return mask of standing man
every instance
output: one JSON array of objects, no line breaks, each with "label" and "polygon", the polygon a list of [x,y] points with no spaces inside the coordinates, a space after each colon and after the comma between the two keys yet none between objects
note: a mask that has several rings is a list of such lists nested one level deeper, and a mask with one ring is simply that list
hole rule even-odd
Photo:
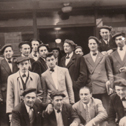
[{"label": "standing man", "polygon": [[113,52],[110,56],[110,60],[112,65],[112,68],[115,80],[120,79],[118,78],[122,78],[126,79],[126,43],[125,39],[124,35],[125,37],[124,33],[118,33],[114,35],[113,38],[114,39],[117,46],[117,50]]},{"label": "standing man", "polygon": [[83,56],[84,55],[83,50],[81,46],[76,46],[75,50],[75,54],[77,54]]},{"label": "standing man", "polygon": [[[90,36],[88,40],[88,46],[90,50],[90,53],[84,56],[88,69],[89,76],[88,80],[88,84],[92,89],[92,91],[93,97],[98,98],[101,100],[102,100],[104,106],[108,113],[108,111],[109,96],[107,95],[109,94],[111,93],[113,86],[113,75],[110,61],[108,57],[101,54],[98,50],[98,45],[99,41],[96,37],[92,36]],[[107,91],[109,93],[107,94]]]},{"label": "standing man", "polygon": [[33,63],[32,67],[32,71],[39,74],[41,77],[41,74],[47,70],[48,68],[45,61],[46,55],[48,53],[49,47],[48,49],[48,44],[40,44],[38,47],[39,59],[35,62]]},{"label": "standing man", "polygon": [[109,126],[126,126],[126,80],[122,79],[118,79],[120,80],[115,81],[114,85],[115,91],[116,93],[111,96],[110,98],[109,111],[108,120]]},{"label": "standing man", "polygon": [[50,96],[52,100],[53,110],[51,114],[46,114],[45,119],[44,117],[45,123],[44,121],[44,126],[79,126],[80,122],[80,120],[77,115],[72,108],[73,107],[69,104],[64,103],[63,100],[63,99],[65,96],[63,93],[59,92],[52,92]]},{"label": "standing man", "polygon": [[112,27],[111,26],[107,26],[105,25],[99,28],[100,32],[99,30],[100,34],[100,38],[101,36],[99,48],[101,53],[104,55],[107,55],[105,54],[110,55],[115,49],[116,51],[116,45],[113,40],[111,34]]},{"label": "standing man", "polygon": [[92,92],[90,88],[85,86],[86,87],[82,87],[79,92],[80,100],[81,101],[79,101],[72,106],[74,110],[78,115],[81,121],[81,125],[79,126],[105,126],[105,121],[107,118],[107,113],[102,104],[101,100],[93,98],[92,96]]},{"label": "standing man", "polygon": [[66,54],[66,56],[62,57],[61,61],[60,62],[60,66],[68,68],[72,81],[73,85],[74,94],[75,98],[75,102],[77,102],[79,99],[79,89],[85,85],[87,80],[87,68],[83,57],[74,53],[74,52],[76,45],[72,40],[70,40],[66,39],[63,46],[64,46],[64,51]]},{"label": "standing man", "polygon": [[11,115],[13,108],[22,101],[22,97],[20,96],[25,89],[30,88],[36,88],[37,92],[38,99],[41,99],[42,91],[40,82],[40,78],[38,74],[31,72],[27,69],[29,69],[30,62],[28,57],[18,57],[16,60],[17,66],[18,64],[19,71],[17,73],[13,74],[8,77],[7,90],[7,100],[6,113],[10,114],[9,116],[10,118],[10,122],[11,120]]},{"label": "standing man", "polygon": [[4,45],[1,49],[1,53],[2,53],[4,58],[1,58],[0,61],[0,121],[1,125],[5,125],[6,126],[8,122],[6,112],[6,100],[7,82],[8,76],[18,71],[18,68],[16,63],[14,63],[13,53],[14,55],[13,49],[11,44],[8,44]]},{"label": "standing man", "polygon": [[39,57],[38,51],[38,47],[41,43],[42,42],[34,39],[31,41],[32,52],[31,50],[31,52],[29,56],[29,57],[35,59],[33,60],[37,61]]},{"label": "standing man", "polygon": [[65,96],[64,101],[67,103],[71,103],[72,105],[75,101],[74,100],[74,96],[72,84],[72,81],[69,74],[68,70],[66,68],[60,67],[56,65],[56,60],[53,53],[51,52],[46,55],[46,62],[49,68],[41,75],[44,95],[44,102],[48,101],[48,97],[50,94],[50,92],[59,91],[60,91],[66,95],[66,98]]}]

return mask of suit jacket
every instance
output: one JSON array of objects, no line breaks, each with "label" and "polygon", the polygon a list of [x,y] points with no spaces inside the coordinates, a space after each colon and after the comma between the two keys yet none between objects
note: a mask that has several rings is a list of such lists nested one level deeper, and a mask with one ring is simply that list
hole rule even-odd
[{"label": "suit jacket", "polygon": [[92,58],[90,53],[84,56],[88,69],[89,75],[88,81],[88,85],[92,87],[93,94],[99,94],[106,93],[106,83],[109,79],[111,83],[111,87],[113,87],[113,75],[111,66],[110,61],[108,57],[103,55],[99,52],[98,52],[95,63]]},{"label": "suit jacket", "polygon": [[[26,107],[24,103],[25,102],[22,102],[20,103],[16,106],[12,112],[12,126],[30,126],[30,121],[29,116],[27,112]],[[42,126],[42,112],[45,108],[45,106],[43,104],[39,103],[40,104],[36,103],[38,104],[34,104],[33,108],[34,112],[34,118],[33,125],[31,126]]]},{"label": "suit jacket", "polygon": [[[57,77],[58,81],[57,79],[59,85],[58,86],[58,91],[61,91],[67,96],[63,99],[68,103],[74,103],[74,95],[73,90],[72,83],[68,70],[65,68],[61,68],[63,67],[56,66],[57,68],[57,75],[58,79]],[[48,70],[47,70],[41,75],[42,83],[43,90],[44,94],[44,102],[48,101],[47,100],[47,96],[49,96],[49,93],[52,91],[57,91],[56,87],[53,81],[53,79],[51,75],[49,68]]]},{"label": "suit jacket", "polygon": [[[13,74],[8,77],[7,88],[7,100],[6,113],[11,113],[14,107],[21,102],[22,98],[22,96],[20,96],[24,90],[23,87],[23,86],[19,72],[19,70],[17,73]],[[40,84],[40,78],[38,74],[34,73],[29,71],[29,76],[28,80],[26,84],[26,89],[29,88],[36,88],[37,90],[37,94],[40,98],[42,94],[41,82]]]},{"label": "suit jacket", "polygon": [[[104,122],[106,118],[107,119],[108,116],[106,111],[103,106],[101,100],[93,98],[92,97],[91,102],[89,106],[89,114],[92,121],[94,121],[95,124],[98,124],[102,122],[103,120]],[[72,106],[75,112],[76,112],[80,119],[82,124],[85,125],[86,123],[85,119],[86,121],[86,109],[85,109],[82,101],[81,100],[79,101]]]},{"label": "suit jacket", "polygon": [[7,83],[8,76],[18,71],[18,69],[17,65],[13,60],[12,63],[12,72],[7,62],[4,58],[1,58],[0,61],[0,90],[1,94],[0,98],[2,98],[5,103],[6,101],[6,97]]},{"label": "suit jacket", "polygon": [[61,58],[60,65],[60,66],[68,68],[73,84],[73,88],[75,97],[75,101],[78,101],[79,99],[79,89],[85,85],[86,85],[87,77],[87,67],[83,57],[79,55],[75,54],[72,55],[74,56],[72,56],[70,61],[67,65],[66,67],[65,65],[65,61],[66,57],[65,56]]},{"label": "suit jacket", "polygon": [[112,68],[115,80],[121,78],[126,79],[126,72],[120,73],[119,70],[121,67],[126,67],[126,53],[123,60],[123,62],[121,59],[118,52],[116,51],[118,50],[114,51],[110,56],[109,55],[112,66]]},{"label": "suit jacket", "polygon": [[[115,93],[116,94],[113,94],[110,98],[109,111],[108,116],[108,120],[109,126],[116,126],[117,124],[120,120],[120,119],[126,115],[126,111],[124,111],[124,108],[121,100],[119,96]],[[115,122],[115,120],[117,117],[117,122]]]},{"label": "suit jacket", "polygon": [[39,59],[32,64],[32,71],[39,74],[41,76],[42,73],[46,71],[48,67],[47,66],[45,61],[40,57],[39,58]]},{"label": "suit jacket", "polygon": [[117,47],[115,42],[114,42],[112,38],[111,37],[109,41],[107,45],[103,39],[100,40],[100,42],[101,42],[99,46],[99,50],[102,52],[103,51],[107,51],[111,49],[114,51],[115,51]]},{"label": "suit jacket", "polygon": [[[77,115],[72,108],[72,106],[68,104],[63,104],[62,110],[61,114],[62,112],[62,117],[64,126],[68,126],[74,121],[78,122],[79,125],[80,121],[80,120]],[[53,112],[50,114],[46,114],[44,118],[44,126],[57,126],[56,117],[54,109]]]}]

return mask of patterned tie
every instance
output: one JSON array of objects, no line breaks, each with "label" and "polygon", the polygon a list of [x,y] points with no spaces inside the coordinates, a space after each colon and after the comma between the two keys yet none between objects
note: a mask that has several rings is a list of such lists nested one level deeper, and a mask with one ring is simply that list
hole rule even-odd
[{"label": "patterned tie", "polygon": [[88,109],[88,105],[86,103],[86,122],[87,124],[90,120],[90,117]]}]

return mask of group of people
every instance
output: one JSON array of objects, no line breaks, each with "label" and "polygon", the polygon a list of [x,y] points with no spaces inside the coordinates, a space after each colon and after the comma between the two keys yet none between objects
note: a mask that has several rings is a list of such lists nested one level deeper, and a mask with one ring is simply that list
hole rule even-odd
[{"label": "group of people", "polygon": [[67,39],[64,41],[63,48],[65,56],[61,57],[59,48],[49,48],[49,44],[45,44],[40,41],[34,39],[30,42],[23,42],[19,43],[19,47],[21,54],[19,57],[13,57],[14,54],[12,44],[7,44],[2,47],[1,50],[3,57],[0,57],[0,122],[1,126],[6,126],[10,125],[15,126],[80,126],[126,126],[126,80],[126,45],[125,34],[121,32],[116,34],[112,36],[111,31],[112,27],[108,26],[103,26],[99,28],[100,39],[94,36],[90,36],[88,39],[88,47],[90,51],[89,53],[85,55],[81,46],[77,46],[72,40]]}]

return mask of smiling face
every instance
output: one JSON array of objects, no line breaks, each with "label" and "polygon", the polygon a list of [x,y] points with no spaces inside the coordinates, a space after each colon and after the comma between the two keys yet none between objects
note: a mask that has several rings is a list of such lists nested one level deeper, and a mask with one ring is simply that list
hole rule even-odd
[{"label": "smiling face", "polygon": [[88,46],[91,52],[92,50],[93,52],[98,50],[98,45],[96,41],[97,40],[91,39],[90,38],[88,42]]},{"label": "smiling face", "polygon": [[101,37],[105,40],[108,40],[110,36],[110,31],[107,29],[100,29],[100,33]]},{"label": "smiling face", "polygon": [[23,55],[27,57],[29,56],[31,50],[30,45],[27,44],[23,44],[20,50]]},{"label": "smiling face", "polygon": [[5,49],[3,54],[6,59],[11,59],[13,55],[13,52],[12,47],[9,47],[5,48]]}]

